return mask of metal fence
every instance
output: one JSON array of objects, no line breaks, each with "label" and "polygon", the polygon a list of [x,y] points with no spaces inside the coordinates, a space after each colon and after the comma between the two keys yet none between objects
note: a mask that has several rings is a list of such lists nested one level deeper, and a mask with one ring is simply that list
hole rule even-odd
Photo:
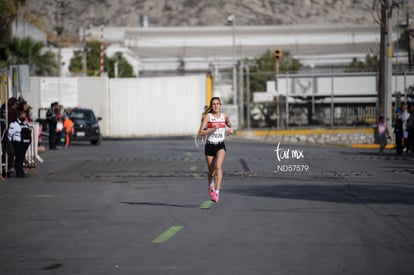
[{"label": "metal fence", "polygon": [[35,122],[36,123],[30,123],[30,127],[32,131],[32,136],[31,143],[28,148],[26,152],[24,163],[24,168],[34,174],[38,174],[36,169],[38,160],[38,147],[39,127],[39,123]]},{"label": "metal fence", "polygon": [[[377,89],[378,77],[375,73],[371,74],[342,73],[320,74],[280,74],[275,82],[274,75],[268,80],[264,91],[251,91],[248,83],[252,81],[252,76],[245,73],[238,75],[244,81],[239,81],[240,85],[238,91],[239,98],[243,97],[243,101],[238,102],[239,115],[238,119],[243,128],[272,128],[305,127],[310,126],[333,127],[362,126],[371,126],[375,124],[378,115],[378,98]],[[409,102],[412,98],[409,87],[414,85],[414,74],[405,73],[398,75],[393,75],[392,82],[393,108],[403,101]]]}]

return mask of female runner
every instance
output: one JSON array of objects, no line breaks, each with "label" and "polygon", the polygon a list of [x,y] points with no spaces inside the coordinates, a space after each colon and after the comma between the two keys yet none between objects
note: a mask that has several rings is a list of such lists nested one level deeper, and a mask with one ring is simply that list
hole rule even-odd
[{"label": "female runner", "polygon": [[208,169],[208,188],[211,199],[217,203],[219,200],[219,194],[223,175],[222,172],[222,166],[226,153],[226,148],[224,142],[226,134],[226,126],[230,128],[228,132],[229,136],[234,132],[230,121],[227,115],[220,112],[221,106],[221,102],[219,97],[214,97],[210,100],[210,104],[207,110],[207,114],[201,124],[199,131],[199,135],[207,135],[205,147],[205,153]]}]

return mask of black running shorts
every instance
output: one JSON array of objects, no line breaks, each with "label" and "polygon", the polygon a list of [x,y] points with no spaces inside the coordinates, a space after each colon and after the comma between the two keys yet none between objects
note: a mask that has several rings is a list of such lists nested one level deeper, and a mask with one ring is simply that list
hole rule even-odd
[{"label": "black running shorts", "polygon": [[224,143],[224,142],[216,144],[210,143],[207,142],[205,145],[205,155],[208,156],[216,156],[217,152],[222,149],[224,149],[226,152],[226,147]]}]

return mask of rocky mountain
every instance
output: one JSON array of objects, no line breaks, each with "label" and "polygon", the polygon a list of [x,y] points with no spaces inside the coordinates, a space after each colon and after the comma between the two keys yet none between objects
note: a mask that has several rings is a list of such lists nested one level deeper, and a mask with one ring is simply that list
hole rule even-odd
[{"label": "rocky mountain", "polygon": [[375,23],[372,14],[373,0],[26,0],[26,8],[32,17],[41,18],[46,28],[53,31],[58,25],[62,25],[64,34],[76,34],[79,27],[98,26],[103,24],[107,26],[139,26],[143,16],[147,17],[150,27],[159,26],[217,26],[227,24],[227,17],[231,14],[235,14],[236,25],[271,25],[294,24],[338,23],[349,24],[370,24]]}]

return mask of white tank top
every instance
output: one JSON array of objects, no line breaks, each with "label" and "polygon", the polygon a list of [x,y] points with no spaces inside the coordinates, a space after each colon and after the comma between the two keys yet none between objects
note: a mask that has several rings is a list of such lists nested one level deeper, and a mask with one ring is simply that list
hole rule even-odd
[{"label": "white tank top", "polygon": [[209,113],[208,112],[209,118],[210,120],[208,124],[208,128],[215,128],[216,124],[218,127],[218,129],[211,133],[207,135],[207,141],[211,143],[220,143],[224,141],[225,137],[226,124],[224,115],[222,112],[219,118],[215,118],[213,114]]}]

